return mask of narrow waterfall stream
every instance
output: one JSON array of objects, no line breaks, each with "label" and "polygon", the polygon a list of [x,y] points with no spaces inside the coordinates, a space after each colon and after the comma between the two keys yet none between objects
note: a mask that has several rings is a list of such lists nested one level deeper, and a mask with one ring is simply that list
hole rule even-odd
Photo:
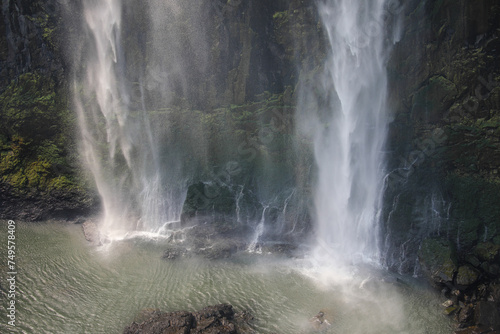
[{"label": "narrow waterfall stream", "polygon": [[387,41],[386,21],[388,13],[385,0],[369,1],[328,0],[319,2],[319,10],[329,41],[328,55],[317,87],[305,86],[303,107],[312,119],[311,129],[318,172],[314,194],[316,229],[316,257],[339,263],[368,262],[379,263],[379,216],[383,191],[384,155],[383,151],[389,119],[389,113],[386,106],[387,86],[386,61],[391,50],[391,43]]}]

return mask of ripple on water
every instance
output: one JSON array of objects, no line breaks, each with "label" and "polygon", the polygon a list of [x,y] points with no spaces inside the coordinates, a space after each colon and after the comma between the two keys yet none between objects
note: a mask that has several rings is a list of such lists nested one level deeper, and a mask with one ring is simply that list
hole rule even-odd
[{"label": "ripple on water", "polygon": [[439,299],[433,292],[417,286],[411,282],[406,285],[382,282],[380,274],[376,272],[360,273],[341,283],[319,284],[319,274],[300,261],[253,254],[241,254],[229,260],[213,261],[198,259],[167,261],[161,259],[163,248],[160,241],[145,242],[133,239],[116,242],[105,250],[92,247],[85,242],[79,226],[46,223],[37,225],[20,224],[19,231],[18,321],[17,333],[63,334],[70,333],[120,333],[135,317],[142,308],[158,308],[166,312],[185,309],[193,311],[212,304],[231,303],[238,310],[249,310],[257,320],[252,324],[257,333],[301,334],[310,332],[309,319],[322,310],[333,325],[324,333],[450,333],[449,320],[440,315]]}]

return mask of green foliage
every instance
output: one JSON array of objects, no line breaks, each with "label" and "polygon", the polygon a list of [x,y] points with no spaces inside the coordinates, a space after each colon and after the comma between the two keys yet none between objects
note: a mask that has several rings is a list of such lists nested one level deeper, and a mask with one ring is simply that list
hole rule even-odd
[{"label": "green foliage", "polygon": [[56,100],[54,84],[52,80],[44,78],[37,74],[28,73],[21,76],[9,86],[0,96],[0,134],[9,138],[15,135],[36,140],[53,136],[58,130],[56,126],[58,122],[58,115],[52,111],[56,108]]},{"label": "green foliage", "polygon": [[56,189],[70,189],[76,186],[68,158],[67,150],[70,145],[70,116],[66,104],[66,98],[63,90],[59,89],[52,78],[43,76],[37,73],[25,73],[10,84],[0,96],[0,168],[1,180],[10,184],[17,192],[38,191],[46,192]]}]

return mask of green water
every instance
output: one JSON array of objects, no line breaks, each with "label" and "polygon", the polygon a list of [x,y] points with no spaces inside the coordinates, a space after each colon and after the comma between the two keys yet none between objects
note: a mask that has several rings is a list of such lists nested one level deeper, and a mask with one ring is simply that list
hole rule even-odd
[{"label": "green water", "polygon": [[[249,310],[256,319],[252,324],[256,333],[313,333],[308,320],[322,310],[332,324],[325,333],[431,333],[452,333],[450,320],[442,314],[442,299],[432,291],[408,280],[409,284],[389,283],[387,273],[372,270],[339,279],[332,269],[331,282],[325,274],[321,280],[315,279],[316,271],[303,260],[286,259],[269,255],[242,254],[231,259],[214,261],[199,259],[180,260],[167,262],[160,258],[164,248],[161,241],[135,239],[116,243],[106,248],[97,248],[89,245],[82,236],[81,226],[58,223],[28,224],[17,223],[16,235],[17,292],[16,328],[8,327],[6,317],[6,298],[2,299],[0,333],[62,333],[121,333],[126,325],[132,322],[140,310],[146,308],[158,308],[164,311],[187,310],[195,311],[209,305],[229,302],[238,310]],[[5,289],[6,247],[2,247],[2,285]],[[2,221],[2,243],[6,245],[6,224]]]}]

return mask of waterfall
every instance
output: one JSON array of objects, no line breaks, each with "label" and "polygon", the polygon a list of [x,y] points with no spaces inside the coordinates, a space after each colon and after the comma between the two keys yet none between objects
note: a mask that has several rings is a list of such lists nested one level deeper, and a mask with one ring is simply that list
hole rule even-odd
[{"label": "waterfall", "polygon": [[253,238],[249,245],[247,249],[250,252],[258,252],[257,245],[259,241],[259,239],[262,235],[264,231],[265,225],[265,215],[266,211],[269,207],[270,206],[267,205],[263,206],[261,218],[258,225],[256,227]]},{"label": "waterfall", "polygon": [[[85,163],[93,178],[102,200],[102,208],[101,229],[112,238],[114,234],[121,235],[132,230],[159,231],[166,225],[179,220],[187,189],[180,172],[182,168],[173,150],[169,151],[168,142],[169,130],[168,119],[154,119],[146,108],[145,96],[152,87],[160,91],[165,88],[144,74],[131,74],[138,69],[130,69],[122,45],[125,23],[123,19],[124,5],[120,0],[83,1],[83,20],[81,48],[77,54],[75,63],[79,69],[74,79],[75,102],[81,134],[80,151]],[[163,80],[167,79],[163,72],[157,70],[155,74]],[[133,89],[132,81],[139,81],[139,88]],[[151,52],[147,55],[155,61],[155,54]],[[144,72],[151,73],[149,68]],[[168,106],[168,100],[163,100]]]},{"label": "waterfall", "polygon": [[391,44],[386,33],[390,13],[382,0],[323,0],[318,8],[329,42],[328,55],[322,72],[316,80],[302,85],[299,116],[304,128],[312,139],[317,170],[317,176],[314,192],[315,225],[314,250],[315,257],[333,261],[350,263],[360,261],[379,262],[379,219],[383,184],[384,160],[383,151],[389,119],[386,103],[387,89],[386,64]]}]

